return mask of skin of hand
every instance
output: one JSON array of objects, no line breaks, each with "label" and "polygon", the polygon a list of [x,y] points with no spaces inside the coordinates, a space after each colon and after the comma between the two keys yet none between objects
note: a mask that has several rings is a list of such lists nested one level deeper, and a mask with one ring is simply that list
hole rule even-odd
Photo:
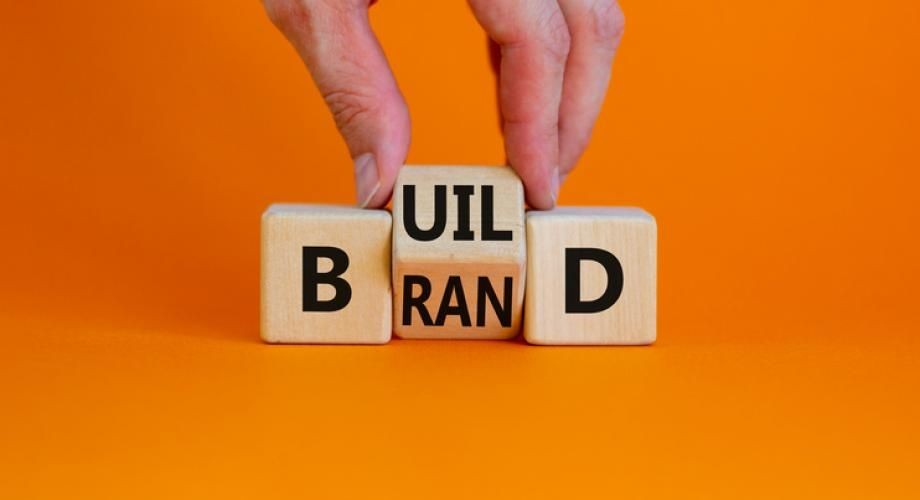
[{"label": "skin of hand", "polygon": [[[528,205],[539,210],[555,207],[560,185],[586,148],[608,86],[613,58],[624,28],[624,15],[615,0],[468,0],[475,17],[498,48],[498,95],[507,159],[524,183]],[[263,0],[271,21],[283,32],[301,56],[329,108],[353,158],[358,202],[363,207],[383,207],[389,200],[399,170],[407,157],[410,139],[410,120],[407,106],[369,22],[368,10],[375,0]]]}]

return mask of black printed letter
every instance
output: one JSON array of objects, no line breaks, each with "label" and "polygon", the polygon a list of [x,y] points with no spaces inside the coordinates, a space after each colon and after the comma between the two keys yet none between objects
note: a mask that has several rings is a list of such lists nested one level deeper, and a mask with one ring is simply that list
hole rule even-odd
[{"label": "black printed letter", "polygon": [[[352,296],[352,290],[349,283],[340,277],[347,269],[349,265],[348,255],[342,250],[336,247],[316,246],[304,246],[302,250],[303,269],[302,273],[303,283],[303,293],[302,308],[304,312],[330,312],[340,310],[347,306]],[[319,284],[328,284],[335,288],[336,294],[331,300],[319,301],[317,294]],[[328,273],[318,273],[318,258],[327,258],[332,261],[333,267]]]},{"label": "black printed letter", "polygon": [[[402,319],[402,324],[408,326],[412,324],[411,312],[413,307],[418,309],[423,325],[430,326],[433,324],[430,314],[425,304],[431,292],[431,284],[427,277],[416,275],[405,275],[403,279],[403,296]],[[419,284],[421,288],[421,293],[418,297],[412,296],[413,285]]]},{"label": "black printed letter", "polygon": [[[467,327],[471,326],[471,322],[468,308],[460,276],[449,276],[447,282],[435,323],[436,326],[444,326],[447,314],[460,316],[462,326]],[[450,306],[451,300],[451,296],[457,296],[457,306]]]},{"label": "black printed letter", "polygon": [[454,185],[453,192],[457,197],[457,218],[458,229],[454,231],[453,235],[455,241],[469,241],[474,240],[474,233],[470,228],[470,198],[474,193],[474,186],[470,185]]},{"label": "black printed letter", "polygon": [[492,286],[490,279],[482,275],[478,279],[477,304],[477,327],[485,326],[485,301],[487,297],[500,322],[503,327],[511,327],[511,307],[512,287],[513,281],[512,277],[504,277],[503,303],[499,303],[497,295]]},{"label": "black printed letter", "polygon": [[483,241],[512,241],[512,231],[508,230],[494,230],[494,186],[482,186],[482,192],[481,209]]},{"label": "black printed letter", "polygon": [[[612,253],[596,248],[565,248],[565,313],[595,313],[608,309],[618,300],[623,288],[624,276],[620,262]],[[580,262],[583,260],[592,260],[601,264],[605,269],[607,276],[607,288],[599,298],[589,301],[582,301],[580,297],[581,283]]]},{"label": "black printed letter", "polygon": [[446,185],[436,185],[434,196],[434,221],[432,227],[427,230],[422,230],[417,226],[416,211],[416,193],[414,185],[403,185],[403,224],[409,236],[418,241],[432,241],[438,238],[443,232],[445,228],[447,216],[446,205]]}]

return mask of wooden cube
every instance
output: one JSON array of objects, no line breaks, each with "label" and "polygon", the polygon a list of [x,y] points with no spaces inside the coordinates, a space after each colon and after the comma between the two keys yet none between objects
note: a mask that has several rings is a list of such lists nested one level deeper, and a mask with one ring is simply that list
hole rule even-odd
[{"label": "wooden cube", "polygon": [[368,210],[342,206],[277,204],[269,207],[262,217],[261,290],[261,337],[268,343],[314,343],[381,344],[390,341],[392,322],[391,318],[392,302],[390,270],[392,217],[386,210]]},{"label": "wooden cube", "polygon": [[533,211],[527,213],[528,280],[526,287],[524,335],[528,343],[548,345],[640,345],[653,343],[656,338],[656,258],[657,228],[655,220],[650,214],[638,208],[565,207],[543,212]]},{"label": "wooden cube", "polygon": [[394,192],[393,272],[394,302],[394,333],[403,338],[478,339],[501,339],[513,337],[520,330],[525,276],[526,246],[524,231],[524,193],[521,181],[509,167],[429,167],[405,166],[399,175]]}]

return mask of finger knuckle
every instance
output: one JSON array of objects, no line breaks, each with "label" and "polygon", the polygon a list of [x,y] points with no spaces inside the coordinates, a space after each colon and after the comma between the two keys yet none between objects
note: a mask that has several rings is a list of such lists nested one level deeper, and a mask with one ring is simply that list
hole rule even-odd
[{"label": "finger knuckle", "polygon": [[558,7],[546,13],[540,25],[540,31],[543,44],[554,60],[564,62],[568,56],[571,44],[571,37],[568,26],[561,10]]},{"label": "finger knuckle", "polygon": [[625,26],[625,17],[621,8],[616,0],[595,0],[590,9],[588,18],[589,26],[589,32],[596,42],[601,44],[608,45],[612,48],[616,46],[622,36]]},{"label": "finger knuckle", "polygon": [[273,24],[283,30],[287,27],[295,23],[301,22],[306,18],[309,11],[311,0],[263,0],[263,6],[269,18]]},{"label": "finger knuckle", "polygon": [[371,116],[373,116],[378,112],[380,100],[371,93],[358,90],[337,89],[322,93],[323,97],[334,118],[337,127],[344,134],[348,134]]}]

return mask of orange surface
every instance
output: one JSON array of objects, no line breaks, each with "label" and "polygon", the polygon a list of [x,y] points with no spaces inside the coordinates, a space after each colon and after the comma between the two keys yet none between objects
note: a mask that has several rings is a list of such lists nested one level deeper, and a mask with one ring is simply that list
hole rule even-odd
[{"label": "orange surface", "polygon": [[[268,22],[256,0],[165,2],[5,2],[0,17],[0,212],[2,227],[0,298],[0,497],[321,497],[358,494],[396,498],[502,497],[913,498],[920,496],[920,423],[918,184],[920,161],[920,4],[909,0],[756,2],[623,0],[628,24],[609,95],[589,151],[561,193],[564,204],[636,204],[657,215],[660,229],[660,341],[651,348],[540,348],[505,342],[394,341],[383,347],[271,347],[258,342],[258,226],[261,210],[273,201],[351,202],[350,162],[320,98],[292,49]],[[503,156],[484,36],[462,1],[386,0],[371,14],[411,108],[414,130],[411,163],[501,163]]]}]

